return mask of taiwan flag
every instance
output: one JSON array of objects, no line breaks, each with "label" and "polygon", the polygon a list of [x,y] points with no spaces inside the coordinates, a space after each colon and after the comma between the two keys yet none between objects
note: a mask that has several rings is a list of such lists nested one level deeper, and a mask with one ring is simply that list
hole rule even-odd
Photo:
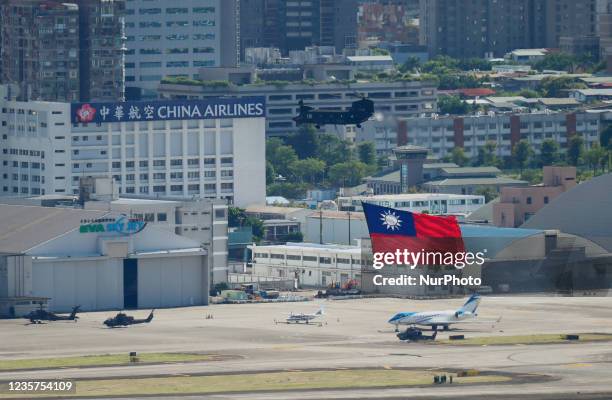
[{"label": "taiwan flag", "polygon": [[407,250],[411,252],[426,252],[455,253],[466,252],[459,226],[454,216],[434,216],[389,208],[366,203],[361,203],[365,214],[374,253],[394,253],[398,250]]}]

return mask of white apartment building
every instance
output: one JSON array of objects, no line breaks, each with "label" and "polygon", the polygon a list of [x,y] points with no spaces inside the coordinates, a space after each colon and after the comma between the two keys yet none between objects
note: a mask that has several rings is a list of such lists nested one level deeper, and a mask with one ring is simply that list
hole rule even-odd
[{"label": "white apartment building", "polygon": [[467,215],[479,208],[486,203],[484,196],[478,195],[441,194],[433,193],[411,193],[408,194],[338,197],[338,206],[340,211],[363,211],[362,202],[419,213],[426,212],[430,214],[459,215]]},{"label": "white apartment building", "polygon": [[177,2],[171,2],[160,0],[127,0],[125,29],[126,33],[126,85],[128,96],[136,92],[135,97],[141,96],[145,99],[157,98],[157,89],[163,77],[176,77],[197,78],[199,69],[205,67],[235,66],[239,59],[239,49],[237,44],[238,10],[238,0],[184,0]]},{"label": "white apartment building", "polygon": [[362,263],[361,247],[357,246],[325,245],[306,243],[289,243],[285,245],[259,246],[254,245],[250,247],[252,251],[252,272],[253,276],[272,277],[291,279],[297,279],[298,287],[306,287],[323,288],[333,283],[343,284],[350,280],[356,280],[360,283]]},{"label": "white apartment building", "polygon": [[290,83],[278,85],[230,85],[222,86],[208,85],[203,80],[201,85],[192,85],[164,83],[160,85],[160,96],[170,99],[194,99],[221,96],[243,97],[248,96],[265,96],[267,107],[267,134],[273,136],[282,136],[297,132],[298,128],[293,119],[299,112],[299,101],[322,110],[346,110],[356,101],[355,94],[364,95],[375,102],[375,112],[385,115],[407,118],[431,114],[437,112],[437,89],[435,83],[423,81],[399,82],[387,82],[327,83],[310,84],[298,83]]},{"label": "white apartment building", "polygon": [[25,197],[48,194],[77,194],[81,177],[111,177],[118,183],[120,194],[157,197],[170,196],[222,199],[242,207],[265,202],[265,101],[261,98],[239,99],[208,99],[204,101],[170,102],[97,103],[79,104],[38,102],[20,102],[0,100],[0,161],[3,165],[0,180],[0,195]]},{"label": "white apartment building", "polygon": [[468,157],[477,157],[479,148],[491,141],[497,144],[497,156],[511,156],[513,146],[519,141],[525,139],[531,144],[536,154],[539,153],[542,142],[547,139],[555,140],[560,146],[562,150],[567,147],[568,137],[574,134],[580,135],[584,139],[587,150],[594,143],[599,141],[599,133],[602,126],[600,113],[576,112],[559,112],[547,111],[530,113],[512,114],[498,114],[492,113],[487,115],[454,117],[450,116],[441,116],[426,118],[410,118],[400,122],[398,126],[399,132],[403,130],[409,144],[428,148],[437,159],[450,154],[454,147],[463,147]]}]

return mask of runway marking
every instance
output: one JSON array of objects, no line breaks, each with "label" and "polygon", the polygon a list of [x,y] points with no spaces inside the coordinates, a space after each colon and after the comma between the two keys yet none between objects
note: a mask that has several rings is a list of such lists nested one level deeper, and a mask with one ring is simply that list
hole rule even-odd
[{"label": "runway marking", "polygon": [[592,364],[584,363],[573,363],[575,364],[570,364],[564,365],[564,367],[571,368],[585,368],[594,366]]}]

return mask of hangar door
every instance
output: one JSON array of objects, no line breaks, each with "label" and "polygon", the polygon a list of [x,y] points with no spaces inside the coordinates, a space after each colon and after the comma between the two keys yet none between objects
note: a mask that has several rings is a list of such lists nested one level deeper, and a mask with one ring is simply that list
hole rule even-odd
[{"label": "hangar door", "polygon": [[188,306],[204,304],[204,300],[208,293],[204,285],[203,271],[204,267],[201,256],[149,258],[138,260],[138,308],[145,308]]}]

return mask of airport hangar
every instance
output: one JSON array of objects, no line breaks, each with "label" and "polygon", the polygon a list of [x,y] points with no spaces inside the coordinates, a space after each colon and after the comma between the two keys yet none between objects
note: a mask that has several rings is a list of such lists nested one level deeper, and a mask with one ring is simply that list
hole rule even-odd
[{"label": "airport hangar", "polygon": [[38,307],[41,300],[45,301],[49,310],[64,313],[79,304],[83,311],[117,309],[150,308],[208,305],[209,271],[206,252],[198,242],[126,217],[120,214],[103,211],[93,211],[13,205],[0,205],[0,316],[22,315]]},{"label": "airport hangar", "polygon": [[[427,275],[439,277],[448,273],[461,278],[481,278],[483,286],[489,286],[493,292],[565,292],[600,290],[610,290],[612,286],[612,252],[590,239],[553,229],[503,228],[485,225],[460,224],[466,250],[473,253],[484,252],[486,260],[482,266],[472,265],[460,270],[453,267],[432,267],[427,270]],[[480,289],[475,286],[428,286],[420,285],[410,286],[374,285],[374,277],[379,274],[386,278],[396,278],[404,275],[417,276],[426,273],[420,268],[413,270],[405,266],[387,266],[380,270],[372,269],[371,241],[365,238],[361,242],[362,258],[366,261],[361,270],[362,289],[365,293],[384,295],[432,296],[464,293],[466,291]]]}]

